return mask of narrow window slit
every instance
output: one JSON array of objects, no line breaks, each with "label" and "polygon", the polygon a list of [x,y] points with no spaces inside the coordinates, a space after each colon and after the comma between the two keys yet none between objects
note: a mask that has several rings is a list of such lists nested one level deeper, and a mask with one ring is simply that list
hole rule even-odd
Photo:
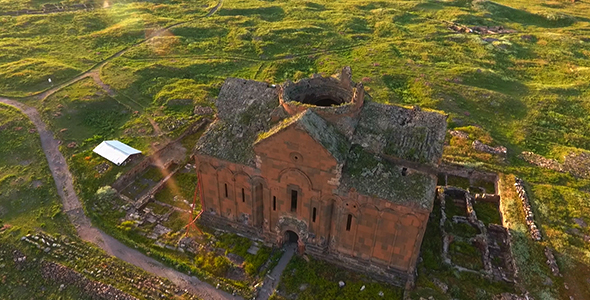
[{"label": "narrow window slit", "polygon": [[346,229],[346,231],[350,231],[351,227],[352,219],[352,215],[350,214],[348,214]]},{"label": "narrow window slit", "polygon": [[291,212],[296,212],[297,210],[297,204],[298,196],[298,192],[294,190],[292,190],[291,193]]}]

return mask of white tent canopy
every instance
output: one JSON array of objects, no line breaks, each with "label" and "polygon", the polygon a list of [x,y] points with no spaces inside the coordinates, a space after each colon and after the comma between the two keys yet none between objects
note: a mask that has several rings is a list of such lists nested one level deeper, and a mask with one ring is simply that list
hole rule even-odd
[{"label": "white tent canopy", "polygon": [[114,163],[118,166],[125,162],[130,156],[141,153],[142,152],[129,146],[125,144],[115,140],[108,141],[104,141],[96,147],[93,151],[108,160]]}]

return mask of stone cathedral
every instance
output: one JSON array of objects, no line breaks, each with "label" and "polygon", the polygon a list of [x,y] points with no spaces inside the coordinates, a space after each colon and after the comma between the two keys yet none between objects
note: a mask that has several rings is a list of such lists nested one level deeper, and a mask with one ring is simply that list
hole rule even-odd
[{"label": "stone cathedral", "polygon": [[436,176],[432,171],[440,162],[446,130],[446,116],[436,112],[423,111],[418,106],[411,109],[378,103],[365,92],[362,83],[352,82],[351,68],[345,67],[340,74],[328,78],[317,75],[294,83],[290,81],[278,86],[250,80],[228,78],[224,83],[216,101],[217,115],[196,145],[194,156],[198,174],[198,185],[203,211],[200,221],[206,225],[233,231],[269,244],[297,243],[299,251],[398,285],[412,282],[423,237],[436,194]]}]

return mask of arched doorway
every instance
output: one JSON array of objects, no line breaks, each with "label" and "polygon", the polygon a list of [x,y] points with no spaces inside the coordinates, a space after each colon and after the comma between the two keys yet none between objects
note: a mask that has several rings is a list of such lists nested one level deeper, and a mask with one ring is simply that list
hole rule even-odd
[{"label": "arched doorway", "polygon": [[294,232],[290,230],[287,230],[285,233],[285,238],[286,244],[297,244],[299,241],[299,236]]}]

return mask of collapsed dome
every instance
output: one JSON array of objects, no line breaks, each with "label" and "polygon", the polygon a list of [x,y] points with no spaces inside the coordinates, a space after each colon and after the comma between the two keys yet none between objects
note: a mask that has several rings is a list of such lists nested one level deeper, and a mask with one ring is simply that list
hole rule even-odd
[{"label": "collapsed dome", "polygon": [[310,78],[303,79],[295,83],[288,81],[281,86],[279,92],[279,102],[281,106],[288,115],[293,116],[310,109],[330,123],[336,125],[339,131],[345,135],[350,137],[354,131],[354,123],[364,103],[364,88],[362,83],[356,83],[352,82],[352,72],[350,67],[344,67],[339,75],[331,77],[323,77],[317,74]]},{"label": "collapsed dome", "polygon": [[295,83],[285,84],[283,92],[283,99],[286,101],[293,101],[308,105],[328,107],[335,105],[339,105],[351,102],[354,94],[352,87],[343,85],[341,81],[331,77],[326,78],[320,77],[310,78],[301,80]]}]

